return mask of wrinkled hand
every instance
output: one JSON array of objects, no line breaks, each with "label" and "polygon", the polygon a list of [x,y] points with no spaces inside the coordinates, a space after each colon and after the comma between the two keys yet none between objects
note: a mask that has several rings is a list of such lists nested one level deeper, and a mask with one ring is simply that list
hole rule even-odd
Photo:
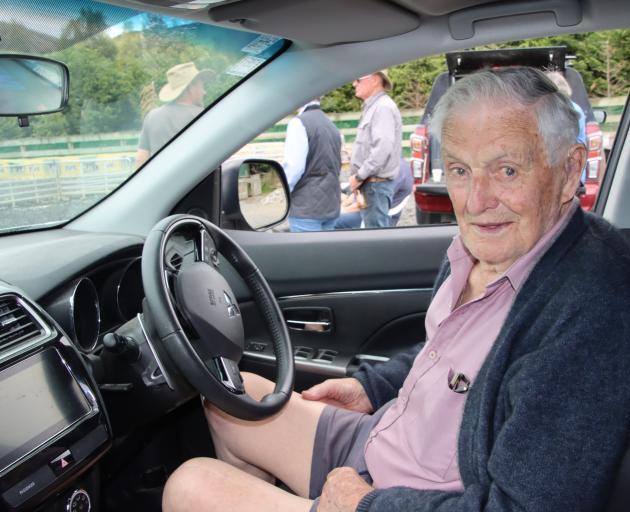
[{"label": "wrinkled hand", "polygon": [[314,401],[321,401],[327,404],[359,412],[370,413],[374,410],[362,385],[357,379],[351,377],[347,378],[329,379],[302,392],[302,398]]},{"label": "wrinkled hand", "polygon": [[316,512],[354,512],[362,498],[374,488],[366,483],[359,475],[354,468],[344,467],[335,469],[329,473],[323,488],[318,507]]}]

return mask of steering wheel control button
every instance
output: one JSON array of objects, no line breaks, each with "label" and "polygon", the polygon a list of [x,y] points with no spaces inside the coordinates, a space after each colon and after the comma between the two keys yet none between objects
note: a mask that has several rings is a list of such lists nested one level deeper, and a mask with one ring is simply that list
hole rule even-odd
[{"label": "steering wheel control button", "polygon": [[45,489],[48,485],[54,481],[55,476],[52,470],[47,466],[43,466],[28,477],[19,482],[1,495],[4,501],[14,508],[17,508],[29,499]]},{"label": "steering wheel control button", "polygon": [[210,262],[216,267],[220,266],[219,265],[219,256],[217,251],[215,250],[211,250],[210,253]]},{"label": "steering wheel control button", "polygon": [[49,464],[55,475],[59,475],[65,472],[75,461],[74,457],[70,451],[71,450],[67,450],[51,461],[50,460]]},{"label": "steering wheel control button", "polygon": [[91,501],[89,495],[85,490],[81,489],[76,489],[72,494],[68,500],[66,504],[66,512],[90,512],[91,508]]},{"label": "steering wheel control button", "polygon": [[247,346],[247,350],[257,352],[264,352],[266,348],[267,344],[263,342],[259,342],[256,341],[252,342],[248,342]]},{"label": "steering wheel control button", "polygon": [[219,356],[217,363],[221,377],[222,383],[231,391],[238,394],[241,394],[245,392],[244,386],[237,363],[232,360],[220,357]]}]

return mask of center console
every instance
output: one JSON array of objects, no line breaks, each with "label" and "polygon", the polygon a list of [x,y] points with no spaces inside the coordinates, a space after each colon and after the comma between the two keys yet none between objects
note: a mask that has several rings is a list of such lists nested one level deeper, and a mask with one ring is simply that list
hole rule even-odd
[{"label": "center console", "polygon": [[92,506],[91,489],[76,484],[87,480],[86,473],[111,445],[111,428],[96,386],[77,350],[56,328],[43,312],[18,294],[0,294],[0,509],[13,511],[32,510],[55,510],[90,511]]}]

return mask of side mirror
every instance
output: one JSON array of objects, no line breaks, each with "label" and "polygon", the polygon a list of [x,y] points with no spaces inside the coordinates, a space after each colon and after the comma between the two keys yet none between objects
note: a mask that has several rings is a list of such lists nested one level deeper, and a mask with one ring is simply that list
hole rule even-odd
[{"label": "side mirror", "polygon": [[605,110],[593,110],[593,113],[594,117],[598,124],[602,124],[606,122],[607,116],[607,111]]},{"label": "side mirror", "polygon": [[280,164],[272,160],[254,159],[238,159],[229,161],[223,164],[221,177],[222,187],[222,227],[240,229],[260,230],[272,227],[285,219],[289,210],[289,194],[285,174]]},{"label": "side mirror", "polygon": [[65,64],[53,60],[32,56],[24,56],[8,54],[0,54],[0,116],[22,116],[46,114],[62,110],[68,102],[69,84],[69,72]]}]

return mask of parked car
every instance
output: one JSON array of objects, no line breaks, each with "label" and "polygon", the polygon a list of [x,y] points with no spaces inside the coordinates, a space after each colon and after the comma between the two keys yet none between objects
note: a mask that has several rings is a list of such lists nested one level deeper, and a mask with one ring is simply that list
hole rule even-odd
[{"label": "parked car", "polygon": [[[277,374],[276,339],[269,330],[283,331],[281,385],[299,390],[330,377],[351,375],[362,362],[381,362],[425,340],[424,319],[431,300],[433,283],[457,226],[415,227],[311,233],[275,233],[267,229],[286,216],[288,201],[280,165],[256,157],[226,162],[230,155],[306,101],[371,72],[412,59],[508,39],[630,27],[630,6],[615,0],[500,2],[480,0],[333,1],[231,0],[216,1],[94,0],[5,0],[0,3],[0,63],[0,109],[0,285],[0,510],[15,512],[107,511],[160,511],[164,480],[186,459],[214,454],[199,396],[248,418],[270,414],[283,404],[277,398],[255,406],[240,391],[239,371],[254,371],[274,380]],[[132,167],[144,114],[159,103],[159,93],[169,82],[168,69],[192,61],[208,80],[203,105],[137,170]],[[624,117],[593,209],[630,234],[630,117]],[[232,330],[207,311],[220,306],[224,317],[242,319],[241,329]],[[571,393],[580,393],[580,382],[557,382]],[[595,343],[607,333],[588,332],[583,340]],[[538,509],[549,509],[546,496],[539,496]],[[630,510],[628,500],[616,510]]]},{"label": "parked car", "polygon": [[412,155],[411,159],[415,185],[416,217],[418,224],[426,224],[446,222],[454,222],[453,210],[445,186],[439,145],[430,135],[430,122],[433,109],[448,87],[461,77],[483,68],[520,65],[526,65],[549,71],[557,71],[564,75],[572,90],[571,99],[580,106],[586,116],[586,141],[588,157],[584,182],[579,194],[582,207],[586,210],[592,210],[605,169],[605,158],[602,132],[591,105],[581,76],[574,68],[567,66],[568,59],[565,46],[550,47],[518,48],[464,51],[447,53],[446,58],[448,70],[438,75],[433,84],[430,95],[419,124],[410,138]]}]

